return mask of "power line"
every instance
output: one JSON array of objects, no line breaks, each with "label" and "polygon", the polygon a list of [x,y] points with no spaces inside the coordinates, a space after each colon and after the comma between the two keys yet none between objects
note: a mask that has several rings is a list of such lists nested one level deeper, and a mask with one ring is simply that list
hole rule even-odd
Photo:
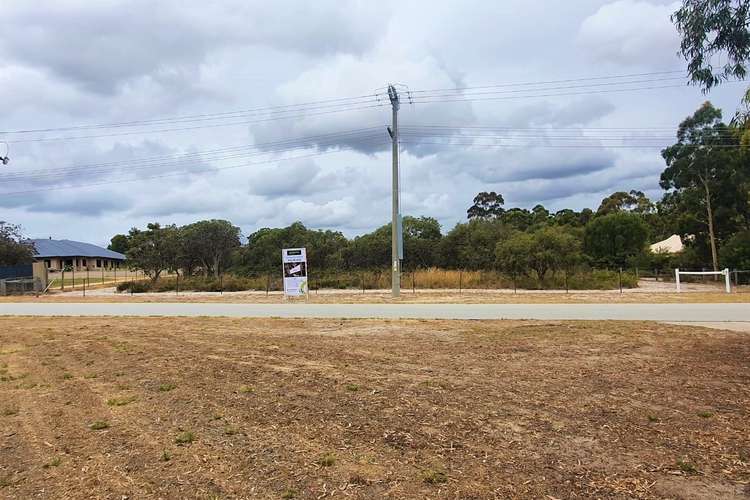
[{"label": "power line", "polygon": [[91,139],[160,133],[166,132],[183,131],[201,129],[245,125],[287,119],[303,118],[352,111],[382,107],[381,104],[348,108],[344,108],[313,113],[308,113],[292,115],[277,116],[264,119],[241,121],[237,122],[203,125],[188,127],[160,129],[154,130],[144,130],[93,135],[43,138],[21,139],[6,141],[8,143],[25,143],[38,142],[61,141],[85,139]]},{"label": "power line", "polygon": [[377,93],[363,96],[343,98],[335,98],[296,104],[253,108],[249,109],[224,112],[177,116],[173,117],[101,124],[81,125],[35,129],[31,129],[8,131],[0,131],[0,134],[24,134],[80,130],[103,129],[166,123],[176,123],[242,117],[246,115],[265,114],[277,112],[295,112],[320,109],[329,107],[359,105],[365,103],[370,103],[378,100]]},{"label": "power line", "polygon": [[587,81],[596,81],[623,78],[630,78],[650,76],[657,76],[671,74],[685,74],[685,71],[666,71],[643,73],[638,73],[618,75],[593,77],[589,77],[555,80],[536,82],[506,83],[480,86],[433,89],[421,90],[409,90],[408,93],[412,94],[433,92],[456,91],[477,90],[481,89],[496,88],[519,86],[525,86],[568,83]]},{"label": "power line", "polygon": [[50,169],[39,169],[0,175],[0,181],[6,181],[21,177],[46,173],[57,175],[101,167],[129,166],[152,163],[157,163],[167,160],[181,161],[224,153],[228,153],[254,149],[258,150],[273,151],[279,148],[290,147],[289,148],[330,146],[334,141],[345,140],[369,133],[372,134],[382,129],[382,125],[364,128],[341,131],[331,133],[287,139],[250,145],[246,144],[215,149],[174,154],[145,157],[101,163],[94,163]]},{"label": "power line", "polygon": [[[128,179],[76,185],[68,186],[56,186],[47,188],[12,192],[0,193],[4,196],[16,196],[32,194],[42,192],[66,190],[105,185],[126,183],[165,178],[194,173],[210,173],[232,169],[243,168],[250,166],[317,157],[344,152],[347,150],[336,150],[291,157],[272,159],[254,162],[249,162],[237,165],[214,168],[195,171],[187,170],[165,174],[134,179]],[[390,144],[390,141],[384,143],[381,138],[380,144],[385,145]]]},{"label": "power line", "polygon": [[512,89],[475,91],[468,92],[464,90],[455,92],[429,93],[413,97],[413,100],[422,100],[430,98],[465,96],[466,97],[475,96],[505,94],[510,94],[527,92],[546,91],[577,89],[582,89],[617,86],[632,85],[646,83],[652,83],[683,80],[681,77],[663,77],[665,78],[632,80],[592,83],[577,85],[544,86],[537,88]]}]

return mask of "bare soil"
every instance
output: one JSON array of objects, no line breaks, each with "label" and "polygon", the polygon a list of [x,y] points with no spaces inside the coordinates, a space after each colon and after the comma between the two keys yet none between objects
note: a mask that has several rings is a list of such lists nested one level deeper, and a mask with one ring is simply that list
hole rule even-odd
[{"label": "bare soil", "polygon": [[750,493],[750,342],[747,334],[650,323],[591,322],[304,320],[141,318],[4,318],[0,318],[0,489],[1,498],[460,498],[747,498]]},{"label": "bare soil", "polygon": [[[690,285],[681,293],[675,293],[673,284],[658,283],[658,287],[651,285],[636,289],[603,291],[595,290],[565,292],[561,291],[493,290],[403,290],[399,298],[392,298],[390,290],[328,290],[311,291],[308,297],[294,300],[305,300],[311,303],[487,303],[635,303],[750,303],[750,287],[743,286],[733,289],[733,293],[727,295],[722,289],[709,285]],[[63,293],[55,292],[37,297],[33,295],[0,297],[0,302],[189,302],[264,303],[281,303],[285,300],[282,292],[260,292],[254,291],[232,292],[183,292],[144,293],[138,294],[118,293],[112,287],[88,290],[85,296],[81,290]]]}]

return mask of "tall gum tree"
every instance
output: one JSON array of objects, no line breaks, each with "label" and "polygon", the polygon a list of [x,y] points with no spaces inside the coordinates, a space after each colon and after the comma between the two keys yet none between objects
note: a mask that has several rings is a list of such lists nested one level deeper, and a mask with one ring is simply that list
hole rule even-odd
[{"label": "tall gum tree", "polygon": [[690,117],[686,118],[679,126],[677,134],[678,142],[662,151],[667,166],[661,176],[660,184],[663,189],[679,192],[687,199],[697,199],[705,212],[705,217],[701,219],[707,228],[713,267],[716,272],[719,268],[716,233],[715,210],[720,198],[729,194],[721,189],[726,180],[734,177],[733,170],[737,167],[736,150],[738,145],[737,136],[722,121],[722,112],[707,101]]}]

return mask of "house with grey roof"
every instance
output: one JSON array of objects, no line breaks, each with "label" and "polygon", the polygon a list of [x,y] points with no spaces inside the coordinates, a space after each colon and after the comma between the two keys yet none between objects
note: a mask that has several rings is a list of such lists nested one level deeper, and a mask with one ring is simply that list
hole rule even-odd
[{"label": "house with grey roof", "polygon": [[71,268],[77,271],[108,269],[115,269],[120,267],[125,259],[125,255],[92,244],[68,240],[55,240],[51,239],[32,239],[27,241],[34,245],[35,259],[39,262],[44,262],[47,269],[51,271],[62,270],[66,268]]}]

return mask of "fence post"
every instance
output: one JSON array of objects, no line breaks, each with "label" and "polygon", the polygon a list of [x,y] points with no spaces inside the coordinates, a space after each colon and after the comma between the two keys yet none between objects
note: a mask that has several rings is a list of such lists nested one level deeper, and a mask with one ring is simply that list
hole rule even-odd
[{"label": "fence post", "polygon": [[459,273],[459,294],[463,293],[462,292],[462,271],[460,268]]},{"label": "fence post", "polygon": [[64,280],[65,274],[64,265],[61,274],[61,291],[64,291]]},{"label": "fence post", "polygon": [[731,293],[731,282],[730,273],[728,268],[725,268],[723,272],[725,276],[725,283],[726,293]]},{"label": "fence post", "polygon": [[514,294],[517,294],[517,283],[516,274],[514,271],[513,276],[513,284]]},{"label": "fence post", "polygon": [[619,290],[621,294],[623,293],[622,282],[622,268],[619,268],[618,274],[619,280]]},{"label": "fence post", "polygon": [[678,268],[675,269],[675,274],[676,288],[678,293],[681,292],[680,273]]},{"label": "fence post", "polygon": [[569,293],[568,274],[568,270],[566,269],[564,270],[564,274],[565,286],[566,294]]},{"label": "fence post", "polygon": [[363,295],[365,292],[365,286],[364,273],[361,273],[361,277],[362,291]]},{"label": "fence post", "polygon": [[86,280],[87,280],[89,287],[90,285],[89,274],[88,259],[87,261],[86,276]]},{"label": "fence post", "polygon": [[74,265],[72,268],[72,290],[75,290],[75,258],[74,260]]},{"label": "fence post", "polygon": [[270,274],[267,274],[266,292],[266,296],[270,295],[269,294],[270,284]]},{"label": "fence post", "polygon": [[84,279],[83,286],[83,297],[87,296],[86,295],[86,282]]},{"label": "fence post", "polygon": [[415,294],[415,272],[413,269],[412,274],[412,286],[413,294]]},{"label": "fence post", "polygon": [[224,273],[220,274],[220,295],[223,295],[223,274]]},{"label": "fence post", "polygon": [[176,275],[176,295],[179,295],[179,271]]},{"label": "fence post", "polygon": [[658,282],[659,280],[659,269],[657,269],[659,268],[655,269],[655,281]]}]

